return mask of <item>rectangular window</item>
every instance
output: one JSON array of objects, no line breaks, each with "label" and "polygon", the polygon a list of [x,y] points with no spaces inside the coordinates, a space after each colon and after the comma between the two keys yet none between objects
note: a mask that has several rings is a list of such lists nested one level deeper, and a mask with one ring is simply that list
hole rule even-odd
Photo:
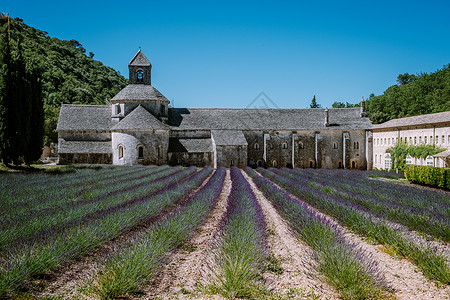
[{"label": "rectangular window", "polygon": [[427,136],[425,136],[424,139],[424,143],[427,144]]}]

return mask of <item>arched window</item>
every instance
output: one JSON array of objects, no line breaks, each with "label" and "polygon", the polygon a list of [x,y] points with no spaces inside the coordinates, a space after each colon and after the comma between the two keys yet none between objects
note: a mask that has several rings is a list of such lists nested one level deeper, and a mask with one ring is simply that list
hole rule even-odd
[{"label": "arched window", "polygon": [[119,145],[118,150],[118,155],[119,159],[122,159],[124,154],[124,150],[122,145]]},{"label": "arched window", "polygon": [[342,161],[339,161],[338,163],[338,167],[339,169],[342,168]]},{"label": "arched window", "polygon": [[136,73],[137,77],[136,77],[137,79],[137,83],[143,83],[144,75],[144,74],[143,70],[139,70]]},{"label": "arched window", "polygon": [[338,144],[339,143],[335,142],[333,144],[333,149],[338,149]]},{"label": "arched window", "polygon": [[434,164],[434,160],[432,156],[427,156],[426,159],[426,165],[429,166],[433,166]]},{"label": "arched window", "polygon": [[406,158],[406,164],[409,165],[413,163],[412,161],[412,157],[408,154]]},{"label": "arched window", "polygon": [[313,168],[314,166],[314,162],[312,161],[310,161],[310,168]]},{"label": "arched window", "polygon": [[262,160],[258,160],[257,162],[257,166],[260,167],[262,167],[263,163],[262,164]]},{"label": "arched window", "polygon": [[161,103],[160,106],[160,113],[161,115],[165,115],[165,105]]},{"label": "arched window", "polygon": [[[359,149],[359,142],[354,142],[354,149]],[[389,140],[390,142],[390,139]]]},{"label": "arched window", "polygon": [[299,141],[298,145],[299,143],[299,149],[304,149],[304,145],[303,142]]},{"label": "arched window", "polygon": [[138,146],[138,159],[143,159],[144,157],[144,150],[143,146]]},{"label": "arched window", "polygon": [[277,162],[278,161],[274,160],[273,159],[272,166],[276,168],[277,166]]},{"label": "arched window", "polygon": [[270,149],[273,149],[274,147],[272,143],[270,143]]},{"label": "arched window", "polygon": [[356,161],[352,161],[352,169],[356,169]]},{"label": "arched window", "polygon": [[375,154],[375,164],[377,164],[378,160],[377,154]]},{"label": "arched window", "polygon": [[233,160],[232,159],[230,162],[230,167],[235,165],[234,164]]},{"label": "arched window", "polygon": [[385,156],[385,169],[390,170],[391,168],[391,155],[388,153],[386,153]]},{"label": "arched window", "polygon": [[282,143],[282,149],[288,149],[288,147],[287,143]]},{"label": "arched window", "polygon": [[258,143],[257,142],[253,144],[255,145],[252,147],[256,150],[258,150],[260,148]]}]

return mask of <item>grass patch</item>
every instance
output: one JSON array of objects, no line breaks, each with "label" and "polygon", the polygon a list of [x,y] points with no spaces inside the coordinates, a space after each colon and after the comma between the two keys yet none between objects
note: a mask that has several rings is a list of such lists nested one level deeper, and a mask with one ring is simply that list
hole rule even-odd
[{"label": "grass patch", "polygon": [[278,275],[282,274],[284,271],[281,265],[281,263],[279,259],[278,260],[272,252],[271,254],[267,259],[268,264],[267,267],[268,270]]}]

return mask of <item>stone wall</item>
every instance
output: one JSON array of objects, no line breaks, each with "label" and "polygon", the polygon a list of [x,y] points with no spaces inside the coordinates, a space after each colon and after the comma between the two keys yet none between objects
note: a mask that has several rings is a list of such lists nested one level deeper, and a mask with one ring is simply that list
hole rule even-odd
[{"label": "stone wall", "polygon": [[177,165],[186,166],[186,167],[191,166],[204,167],[209,166],[213,167],[213,153],[211,152],[197,153],[177,152],[168,153],[168,163],[173,166]]},{"label": "stone wall", "polygon": [[[147,165],[149,164],[160,165],[168,163],[168,158],[169,130],[157,130],[155,131],[149,130],[147,131],[136,131],[116,132],[112,132],[113,164],[122,165],[133,165],[140,164]],[[138,152],[139,147],[143,147],[143,157],[139,158]],[[119,159],[119,146],[123,147],[123,157]]]},{"label": "stone wall", "polygon": [[[324,130],[320,131],[308,130],[300,131],[245,131],[244,134],[248,143],[248,165],[252,166],[281,167],[312,168],[322,168],[335,169],[344,167],[344,131],[349,138],[345,141],[345,167],[351,169],[367,169],[366,152],[366,130],[360,130],[345,131],[341,130]],[[266,139],[266,159],[264,164],[264,134],[268,134],[268,139]],[[371,157],[369,150],[369,158]]]},{"label": "stone wall", "polygon": [[[137,107],[140,105],[155,116],[156,117],[162,117],[167,118],[168,114],[168,104],[169,103],[161,101],[156,100],[152,101],[142,101],[130,102],[128,101],[124,103],[124,110],[123,115],[125,116],[127,115]],[[162,111],[162,105],[164,105],[164,109]]]},{"label": "stone wall", "polygon": [[74,153],[60,153],[59,156],[59,164],[78,164],[76,163],[85,164],[111,164],[112,162],[112,155],[111,153],[107,154],[103,153],[82,153],[78,154]]},{"label": "stone wall", "polygon": [[227,167],[236,166],[240,168],[244,168],[247,164],[247,146],[241,145],[237,146],[220,146],[216,146],[217,163],[217,167],[222,166]]}]

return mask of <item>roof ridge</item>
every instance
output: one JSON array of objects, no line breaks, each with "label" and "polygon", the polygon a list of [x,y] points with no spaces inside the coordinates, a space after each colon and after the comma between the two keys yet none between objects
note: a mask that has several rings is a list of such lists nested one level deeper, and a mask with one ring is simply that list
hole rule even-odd
[{"label": "roof ridge", "polygon": [[109,107],[110,105],[103,104],[105,105],[97,104],[64,104],[63,102],[62,106],[70,106],[87,107],[100,107],[104,108],[105,107]]}]

